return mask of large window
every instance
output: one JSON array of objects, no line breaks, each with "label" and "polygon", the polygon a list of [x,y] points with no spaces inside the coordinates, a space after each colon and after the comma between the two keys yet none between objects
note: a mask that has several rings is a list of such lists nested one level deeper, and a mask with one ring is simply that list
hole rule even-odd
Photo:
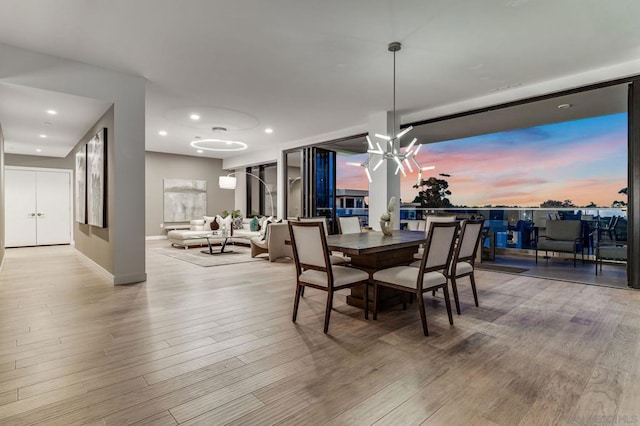
[{"label": "large window", "polygon": [[[257,214],[266,215],[271,215],[273,211],[277,217],[277,164],[267,164],[247,168],[246,172],[260,178],[264,183],[257,179],[251,176],[247,176],[247,215]],[[269,195],[270,191],[271,197]]]},{"label": "large window", "polygon": [[[426,144],[420,149],[419,160],[421,164],[436,166],[431,175],[427,174],[423,178],[434,177],[447,181],[451,205],[463,207],[503,206],[520,207],[538,207],[549,201],[569,202],[577,207],[619,207],[620,202],[626,202],[626,195],[618,192],[627,186],[627,113],[619,113],[601,116]],[[337,156],[337,188],[368,189],[368,182],[362,168],[350,166],[346,162],[363,162],[367,154]],[[401,198],[403,202],[412,202],[418,193],[415,173],[401,178]]]}]

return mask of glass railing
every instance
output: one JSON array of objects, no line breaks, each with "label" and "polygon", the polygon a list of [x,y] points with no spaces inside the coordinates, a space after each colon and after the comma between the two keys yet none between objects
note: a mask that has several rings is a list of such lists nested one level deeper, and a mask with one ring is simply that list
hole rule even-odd
[{"label": "glass railing", "polygon": [[[483,218],[489,233],[493,233],[495,248],[531,249],[535,248],[534,243],[537,233],[544,231],[547,220],[579,220],[583,222],[583,245],[592,254],[596,245],[603,242],[609,242],[620,245],[626,244],[627,235],[627,211],[623,208],[457,208],[439,209],[408,207],[402,207],[400,211],[401,229],[408,227],[409,222],[413,220],[421,220],[428,215],[448,215],[455,214],[459,219],[470,218]],[[368,208],[352,208],[350,209],[336,209],[336,216],[359,216],[364,227],[368,225]]]}]

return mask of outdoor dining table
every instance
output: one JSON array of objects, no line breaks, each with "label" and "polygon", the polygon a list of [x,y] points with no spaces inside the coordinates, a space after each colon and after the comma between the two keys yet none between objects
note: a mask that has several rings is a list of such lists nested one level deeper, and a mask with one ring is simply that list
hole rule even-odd
[{"label": "outdoor dining table", "polygon": [[[414,261],[413,255],[418,252],[419,246],[426,242],[426,236],[424,231],[414,231],[394,230],[391,236],[387,236],[380,232],[365,232],[361,233],[332,235],[327,236],[327,244],[330,250],[341,252],[351,258],[351,265],[368,272],[371,277],[376,271],[398,265],[406,265]],[[399,303],[401,301],[398,292],[382,286],[379,290],[379,308]],[[363,296],[361,287],[354,287],[351,291],[351,295],[347,297],[347,304],[364,308]],[[370,286],[369,302],[374,304],[373,292]]]}]

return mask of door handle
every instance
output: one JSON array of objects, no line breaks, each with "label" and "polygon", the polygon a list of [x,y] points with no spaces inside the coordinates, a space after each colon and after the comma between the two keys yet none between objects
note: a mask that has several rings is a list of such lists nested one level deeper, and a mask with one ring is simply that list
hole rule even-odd
[{"label": "door handle", "polygon": [[37,216],[40,217],[44,216],[44,214],[42,213],[37,213]]},{"label": "door handle", "polygon": [[37,215],[34,213],[30,213],[26,215],[29,217],[34,217]]}]

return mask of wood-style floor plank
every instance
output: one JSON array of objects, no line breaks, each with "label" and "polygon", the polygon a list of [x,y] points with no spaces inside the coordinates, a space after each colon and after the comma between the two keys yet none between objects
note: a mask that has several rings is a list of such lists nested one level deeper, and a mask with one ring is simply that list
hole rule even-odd
[{"label": "wood-style floor plank", "polygon": [[[448,323],[442,294],[424,296],[431,336],[423,337],[415,304],[381,311],[378,321],[365,321],[361,310],[345,304],[346,291],[336,293],[329,334],[322,333],[326,294],[310,289],[301,302],[297,324],[290,322],[295,280],[291,261],[260,261],[205,268],[147,250],[147,282],[135,285],[113,287],[85,258],[69,246],[9,249],[0,276],[0,425],[183,425],[209,424],[260,425],[350,425],[447,424],[528,425],[582,423],[603,417],[640,418],[640,292],[487,271],[476,271],[480,307],[475,307],[470,287],[464,279],[459,286],[462,316],[454,315],[454,327]],[[165,241],[149,241],[148,248],[167,246]]]}]

